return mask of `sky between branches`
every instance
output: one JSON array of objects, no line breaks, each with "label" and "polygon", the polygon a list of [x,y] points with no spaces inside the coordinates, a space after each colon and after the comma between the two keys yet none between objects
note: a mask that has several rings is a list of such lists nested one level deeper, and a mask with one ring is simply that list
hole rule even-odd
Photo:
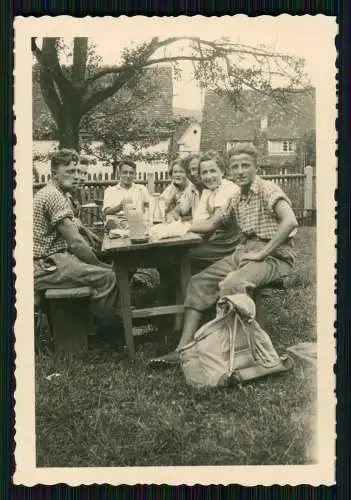
[{"label": "sky between branches", "polygon": [[[165,38],[172,36],[198,36],[210,40],[214,40],[224,36],[230,37],[234,42],[257,47],[263,45],[275,51],[306,58],[306,70],[313,85],[318,89],[330,72],[335,72],[335,49],[333,45],[333,38],[337,32],[335,19],[322,15],[312,16],[296,16],[282,15],[278,17],[262,16],[255,18],[249,18],[243,15],[231,16],[206,18],[199,16],[194,17],[162,18],[147,18],[143,16],[114,18],[104,18],[104,29],[91,32],[87,35],[96,45],[96,51],[101,57],[104,65],[119,64],[122,48],[134,43],[139,43],[150,39],[154,36]],[[182,81],[174,81],[174,106],[195,109],[201,109],[203,96],[192,76],[191,63],[182,64],[183,69]],[[73,37],[65,37],[65,42],[69,43]],[[84,34],[75,32],[75,36],[84,36]],[[180,50],[178,45],[174,50]]]}]

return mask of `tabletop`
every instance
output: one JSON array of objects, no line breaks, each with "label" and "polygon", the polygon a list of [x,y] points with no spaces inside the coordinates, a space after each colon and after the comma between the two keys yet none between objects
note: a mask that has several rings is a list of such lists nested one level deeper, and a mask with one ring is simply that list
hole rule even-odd
[{"label": "tabletop", "polygon": [[177,247],[194,245],[201,243],[202,239],[198,234],[189,232],[184,235],[185,236],[168,238],[155,241],[150,240],[148,243],[132,243],[129,238],[111,238],[107,235],[104,237],[101,250],[103,254],[112,253],[129,252],[137,250],[144,250],[153,248]]}]

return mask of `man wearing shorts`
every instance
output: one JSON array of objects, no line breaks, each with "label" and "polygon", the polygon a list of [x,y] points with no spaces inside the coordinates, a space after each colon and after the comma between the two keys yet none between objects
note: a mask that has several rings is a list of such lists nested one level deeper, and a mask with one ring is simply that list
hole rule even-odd
[{"label": "man wearing shorts", "polygon": [[186,294],[184,323],[181,338],[175,351],[153,360],[152,363],[179,364],[179,350],[192,341],[195,333],[200,325],[203,312],[216,303],[219,297],[230,294],[241,293],[250,293],[256,288],[290,274],[294,267],[295,255],[292,237],[298,224],[287,196],[275,183],[261,179],[257,174],[257,150],[252,146],[242,146],[229,151],[229,175],[240,188],[240,192],[234,194],[222,211],[206,221],[192,225],[189,230],[193,232],[202,233],[214,230],[221,224],[225,225],[230,223],[235,219],[242,233],[241,239],[234,253],[218,261],[203,271],[193,276],[188,285]]}]

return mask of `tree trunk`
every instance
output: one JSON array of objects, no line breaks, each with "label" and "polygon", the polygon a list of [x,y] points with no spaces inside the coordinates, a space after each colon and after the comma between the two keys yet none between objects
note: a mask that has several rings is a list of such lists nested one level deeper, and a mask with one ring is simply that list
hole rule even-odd
[{"label": "tree trunk", "polygon": [[115,156],[112,161],[113,178],[114,180],[118,180],[118,164],[119,162],[117,158]]},{"label": "tree trunk", "polygon": [[58,132],[59,136],[59,147],[62,148],[74,149],[78,152],[81,150],[79,138],[80,119],[75,119],[66,112],[63,117],[63,121],[60,125]]}]

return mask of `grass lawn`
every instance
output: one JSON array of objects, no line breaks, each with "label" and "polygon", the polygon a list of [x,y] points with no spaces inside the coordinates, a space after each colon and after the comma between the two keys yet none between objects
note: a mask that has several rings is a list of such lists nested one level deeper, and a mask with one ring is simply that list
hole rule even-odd
[{"label": "grass lawn", "polygon": [[[40,355],[36,357],[36,419],[37,467],[73,467],[215,465],[299,464],[311,463],[311,431],[314,421],[316,391],[314,373],[296,363],[292,372],[260,381],[238,388],[197,391],[187,387],[180,371],[176,369],[155,372],[148,369],[145,363],[149,358],[174,346],[177,339],[170,333],[161,332],[138,342],[136,363],[129,363],[125,352],[110,345],[102,345],[90,349],[84,360],[65,361],[56,366],[48,356]],[[272,292],[272,296],[266,300],[267,309],[265,327],[278,351],[282,354],[288,346],[298,342],[316,340],[315,311],[315,228],[300,228],[296,244],[298,252],[298,286],[283,292]],[[62,375],[47,381],[46,377],[56,371]]]}]

